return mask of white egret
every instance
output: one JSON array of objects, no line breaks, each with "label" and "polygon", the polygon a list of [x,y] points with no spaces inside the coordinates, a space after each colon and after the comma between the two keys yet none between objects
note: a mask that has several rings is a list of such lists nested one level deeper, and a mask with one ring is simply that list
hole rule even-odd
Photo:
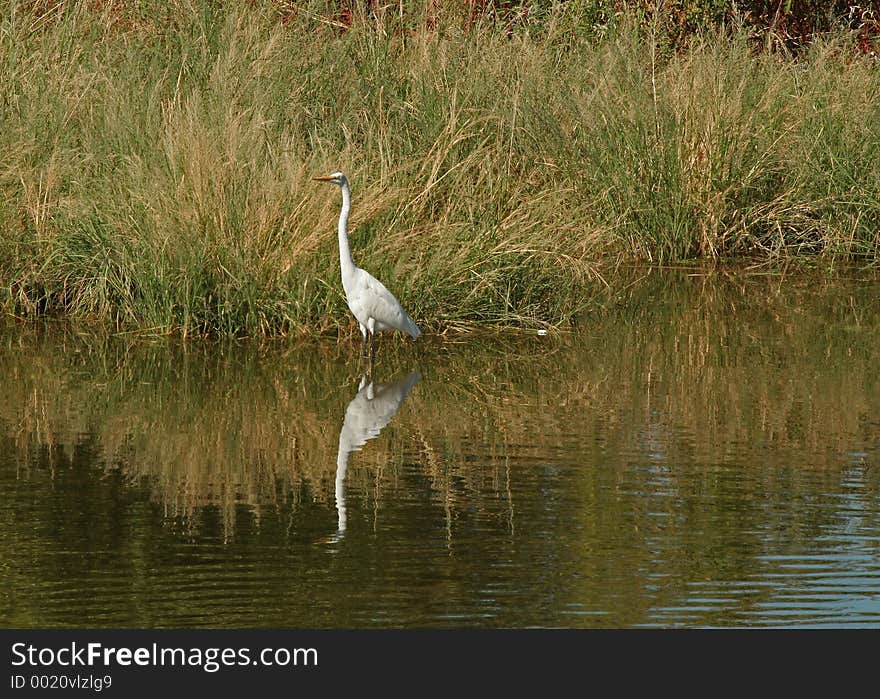
[{"label": "white egret", "polygon": [[338,239],[342,282],[349,308],[358,321],[363,338],[362,353],[366,356],[368,333],[370,341],[370,360],[372,365],[375,353],[375,334],[387,330],[397,330],[407,333],[415,340],[421,335],[420,330],[404,309],[398,300],[383,284],[370,274],[354,264],[350,251],[348,235],[348,219],[351,206],[351,195],[348,180],[342,172],[336,172],[328,176],[313,178],[317,181],[329,182],[340,186],[342,195],[342,207],[338,224]]}]

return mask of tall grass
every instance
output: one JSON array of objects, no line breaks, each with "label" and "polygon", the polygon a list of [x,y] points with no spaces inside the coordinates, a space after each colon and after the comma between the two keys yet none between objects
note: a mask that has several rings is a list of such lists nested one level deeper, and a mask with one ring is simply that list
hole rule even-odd
[{"label": "tall grass", "polygon": [[810,252],[828,260],[856,257],[876,265],[880,241],[880,75],[869,59],[853,58],[830,39],[793,62],[755,55],[746,36],[706,36],[683,54],[659,57],[649,35],[623,25],[598,35],[577,31],[579,17],[563,4],[536,33],[427,13],[403,27],[391,11],[360,17],[343,31],[323,3],[299,3],[279,21],[278,4],[257,2],[242,10],[184,1],[119,7],[116,3],[6,3],[0,22],[0,109],[0,305],[17,316],[56,312],[148,331],[250,335],[351,330],[338,276],[335,228],[339,192],[310,182],[311,176],[343,168],[354,185],[353,246],[356,261],[384,280],[422,326],[435,330],[480,325],[563,326],[581,311],[608,264],[634,259],[662,263],[688,258],[756,254],[776,260]]}]

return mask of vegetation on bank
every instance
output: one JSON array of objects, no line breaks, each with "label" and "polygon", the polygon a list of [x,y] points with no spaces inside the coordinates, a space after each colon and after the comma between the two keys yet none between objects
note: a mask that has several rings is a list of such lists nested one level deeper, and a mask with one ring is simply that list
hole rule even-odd
[{"label": "vegetation on bank", "polygon": [[[754,24],[710,21],[687,34],[686,47],[669,31],[668,17],[638,2],[522,3],[536,11],[509,22],[514,3],[396,5],[257,2],[235,10],[207,0],[175,3],[7,2],[0,18],[0,280],[0,306],[18,317],[58,312],[146,331],[248,335],[326,331],[350,324],[339,281],[335,229],[339,193],[309,178],[343,168],[354,191],[352,248],[356,261],[385,281],[423,327],[435,330],[476,325],[563,326],[579,313],[616,262],[635,260],[651,263],[757,255],[763,259],[855,259],[876,266],[880,253],[880,64],[863,45],[863,28],[832,24],[793,57],[780,50],[762,50]],[[719,7],[727,3],[696,2],[659,5]]]}]

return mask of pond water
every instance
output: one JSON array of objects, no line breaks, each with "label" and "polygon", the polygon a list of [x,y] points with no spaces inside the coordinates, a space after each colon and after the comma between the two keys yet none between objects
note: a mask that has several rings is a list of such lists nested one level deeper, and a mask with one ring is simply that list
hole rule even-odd
[{"label": "pond water", "polygon": [[372,384],[359,375],[357,338],[226,342],[151,341],[55,327],[6,326],[0,335],[0,621],[5,627],[236,627],[365,628],[390,627],[880,626],[880,282],[874,277],[671,270],[647,272],[582,318],[574,332],[541,336],[531,332],[382,341]]}]

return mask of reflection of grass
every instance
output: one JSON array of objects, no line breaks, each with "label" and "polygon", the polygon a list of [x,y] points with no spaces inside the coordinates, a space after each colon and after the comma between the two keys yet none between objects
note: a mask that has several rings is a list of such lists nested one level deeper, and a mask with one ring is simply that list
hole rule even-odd
[{"label": "reflection of grass", "polygon": [[[118,467],[132,482],[147,478],[170,514],[190,515],[203,505],[216,504],[228,512],[237,505],[270,506],[273,498],[286,498],[305,481],[319,484],[326,473],[325,457],[334,446],[334,428],[324,424],[333,418],[322,405],[343,387],[334,385],[334,348],[294,348],[266,353],[245,351],[231,345],[192,346],[161,344],[131,346],[110,337],[94,346],[91,340],[63,340],[58,354],[54,338],[45,342],[36,362],[41,372],[28,374],[33,381],[20,384],[22,396],[11,396],[7,404],[25,406],[20,415],[2,416],[15,426],[19,444],[43,442],[56,449],[70,448],[82,434],[96,432],[102,460],[108,469]],[[324,387],[318,396],[309,392],[317,380]]]},{"label": "reflection of grass", "polygon": [[[376,377],[383,379],[418,368],[423,378],[379,437],[351,456],[348,473],[349,525],[346,544],[331,554],[313,543],[335,528],[333,497],[338,429],[357,385],[355,344],[130,342],[116,337],[15,329],[0,333],[0,461],[19,463],[8,506],[0,509],[0,617],[19,625],[319,626],[378,623],[363,614],[389,595],[413,595],[401,624],[443,624],[449,609],[465,606],[480,623],[625,626],[657,620],[659,608],[679,608],[701,589],[734,593],[729,605],[689,616],[695,624],[754,623],[749,606],[773,602],[774,581],[793,579],[791,570],[769,559],[790,552],[827,551],[854,511],[880,495],[877,446],[880,433],[880,319],[876,281],[692,271],[651,273],[582,319],[577,332],[539,337],[533,334],[467,335],[467,341],[383,346]],[[484,592],[492,586],[526,591],[497,604],[498,619],[486,617]],[[313,584],[318,570],[357,581],[340,588]],[[246,588],[245,598],[217,596],[221,566],[232,589]],[[600,619],[579,619],[560,612],[570,602],[574,608],[609,612]],[[403,566],[419,591],[387,585]]]},{"label": "reflection of grass", "polygon": [[274,3],[254,3],[245,11],[197,1],[145,12],[112,2],[104,15],[79,2],[46,13],[6,12],[0,22],[1,102],[8,114],[0,133],[0,303],[9,312],[33,314],[54,310],[148,331],[258,335],[332,329],[347,317],[337,278],[334,225],[339,195],[309,182],[309,176],[343,166],[354,181],[354,255],[393,288],[418,321],[429,327],[565,325],[582,310],[601,261],[636,258],[658,261],[748,253],[775,259],[810,251],[877,260],[880,187],[877,176],[880,96],[876,71],[867,61],[841,59],[834,45],[817,46],[796,64],[752,55],[746,40],[714,37],[658,65],[639,33],[621,28],[601,40],[580,31],[570,3],[554,3],[543,32],[510,36],[504,27],[414,26],[401,36],[388,12],[338,33],[304,10],[278,23]]},{"label": "reflection of grass", "polygon": [[[703,276],[696,271],[644,281],[586,321],[577,334],[544,337],[508,335],[430,347],[421,354],[389,346],[377,372],[419,366],[424,377],[386,432],[353,457],[349,475],[379,497],[403,460],[419,459],[439,498],[455,508],[456,490],[496,497],[504,491],[511,464],[545,462],[551,453],[592,453],[622,469],[617,477],[627,479],[626,462],[656,451],[669,463],[771,463],[800,457],[803,469],[826,469],[833,480],[848,451],[865,451],[873,460],[880,410],[880,325],[875,284],[792,280],[779,277]],[[20,331],[4,342],[0,356],[6,379],[0,385],[0,416],[22,454],[37,446],[69,451],[84,434],[92,434],[106,469],[117,468],[134,483],[145,479],[169,513],[190,516],[207,504],[219,506],[231,523],[237,505],[246,505],[258,514],[300,496],[306,486],[312,497],[331,500],[339,426],[356,384],[353,349],[345,345],[128,343],[112,337],[99,339],[52,333],[40,338]],[[487,470],[468,468],[473,457],[495,465]]]}]

